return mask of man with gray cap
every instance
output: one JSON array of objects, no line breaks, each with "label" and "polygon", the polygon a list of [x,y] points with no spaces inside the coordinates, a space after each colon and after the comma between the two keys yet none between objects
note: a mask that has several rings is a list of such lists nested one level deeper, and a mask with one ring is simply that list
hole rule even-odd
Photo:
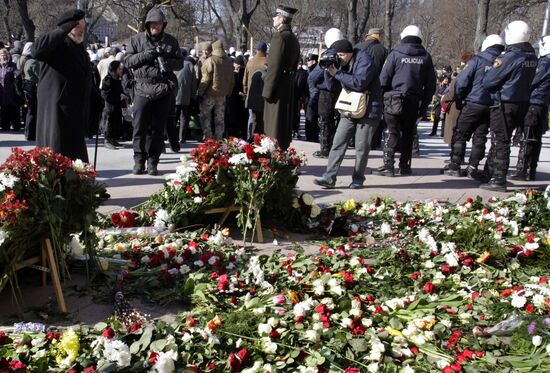
[{"label": "man with gray cap", "polygon": [[300,57],[300,47],[297,39],[292,30],[291,21],[297,9],[279,5],[273,18],[273,26],[277,31],[273,34],[267,63],[268,67],[264,80],[264,85],[262,95],[265,100],[264,115],[265,131],[266,135],[276,138],[281,148],[285,150],[289,147],[292,136],[292,129],[291,125],[293,116],[294,90],[294,74],[297,68]]},{"label": "man with gray cap", "polygon": [[161,8],[155,6],[148,12],[145,23],[145,30],[132,37],[128,46],[123,62],[125,66],[133,70],[135,85],[133,133],[134,167],[133,174],[145,174],[145,164],[147,160],[147,174],[152,175],[158,175],[157,165],[161,154],[164,148],[164,134],[172,102],[175,98],[174,93],[177,86],[177,79],[174,72],[183,68],[183,60],[178,41],[171,35],[165,32],[167,21],[166,17]]},{"label": "man with gray cap", "polygon": [[85,136],[91,115],[92,102],[102,102],[99,93],[93,85],[91,64],[83,43],[86,29],[86,24],[83,11],[74,9],[64,13],[60,18],[55,29],[42,35],[34,42],[32,55],[35,59],[41,61],[40,74],[37,89],[37,98],[38,102],[36,132],[37,147],[51,147],[56,153],[60,153],[74,160],[79,159],[88,163],[88,157],[85,140]]}]

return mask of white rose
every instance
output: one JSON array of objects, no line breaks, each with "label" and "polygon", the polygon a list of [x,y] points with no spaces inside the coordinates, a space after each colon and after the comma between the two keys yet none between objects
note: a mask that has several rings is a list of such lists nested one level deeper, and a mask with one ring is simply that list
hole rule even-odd
[{"label": "white rose", "polygon": [[320,336],[318,332],[314,330],[307,330],[305,334],[305,338],[310,341],[314,343],[316,343],[320,342]]},{"label": "white rose", "polygon": [[158,352],[157,360],[153,367],[153,371],[161,373],[171,373],[175,371],[175,366],[174,361],[177,360],[177,353],[172,350],[168,352]]},{"label": "white rose", "polygon": [[369,373],[374,373],[379,372],[379,364],[375,362],[376,363],[371,363],[367,368],[367,369]]},{"label": "white rose", "polygon": [[532,342],[535,347],[539,347],[542,343],[542,337],[538,335],[536,335],[532,337]]},{"label": "white rose", "polygon": [[270,334],[272,330],[272,326],[268,325],[270,324],[265,324],[261,323],[258,326],[258,332],[260,336],[264,335],[268,335]]},{"label": "white rose", "polygon": [[390,234],[391,232],[391,225],[389,223],[385,222],[383,222],[380,227],[380,232],[384,234]]},{"label": "white rose", "polygon": [[298,209],[300,206],[298,199],[299,198],[293,198],[292,207],[296,209]]},{"label": "white rose", "polygon": [[513,307],[518,308],[522,308],[525,306],[526,302],[527,301],[525,297],[521,296],[513,295],[512,297],[511,304]]},{"label": "white rose", "polygon": [[310,206],[312,206],[314,202],[314,197],[307,193],[303,193],[301,196],[301,198],[305,205]]},{"label": "white rose", "polygon": [[550,356],[550,345],[549,343],[546,347],[546,351],[549,356]]},{"label": "white rose", "polygon": [[314,218],[320,215],[321,211],[321,208],[317,205],[312,205],[311,210],[310,216],[313,218]]}]

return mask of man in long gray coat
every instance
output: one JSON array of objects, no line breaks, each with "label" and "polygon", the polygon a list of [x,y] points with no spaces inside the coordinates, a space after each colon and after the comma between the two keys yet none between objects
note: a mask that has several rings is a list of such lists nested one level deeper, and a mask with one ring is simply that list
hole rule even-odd
[{"label": "man in long gray coat", "polygon": [[289,147],[292,138],[291,125],[293,116],[294,88],[294,76],[300,56],[300,49],[298,41],[291,28],[291,21],[296,9],[279,5],[273,18],[273,26],[277,29],[271,41],[267,64],[268,66],[262,94],[265,100],[264,115],[265,134],[277,139],[281,148],[285,150]]},{"label": "man in long gray coat", "polygon": [[101,100],[99,94],[92,84],[92,71],[89,56],[84,47],[83,43],[86,24],[84,20],[84,12],[80,10],[72,10],[63,14],[60,18],[56,29],[44,34],[37,39],[33,46],[33,57],[42,62],[37,91],[38,102],[37,117],[37,146],[42,147],[51,147],[55,152],[60,153],[74,160],[78,158],[88,163],[88,156],[85,141],[85,135],[89,120],[92,99]]}]

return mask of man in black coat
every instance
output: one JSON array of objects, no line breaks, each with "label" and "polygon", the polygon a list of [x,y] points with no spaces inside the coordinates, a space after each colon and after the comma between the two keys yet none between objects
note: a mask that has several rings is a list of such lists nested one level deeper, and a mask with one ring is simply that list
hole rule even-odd
[{"label": "man in black coat", "polygon": [[134,128],[133,139],[134,161],[133,174],[145,174],[145,164],[147,160],[147,174],[152,175],[158,175],[157,165],[161,154],[164,148],[164,136],[169,113],[173,102],[175,107],[175,91],[178,83],[174,71],[180,70],[183,66],[183,58],[177,39],[165,32],[167,21],[166,17],[159,7],[154,7],[148,12],[145,23],[146,30],[132,37],[128,46],[123,63],[132,70],[135,78],[134,99]]},{"label": "man in black coat", "polygon": [[388,54],[387,49],[381,44],[381,40],[384,35],[384,32],[382,28],[371,28],[368,32],[366,37],[364,41],[356,45],[355,48],[357,48],[366,51],[373,60],[380,75],[383,66]]},{"label": "man in black coat", "polygon": [[92,100],[97,101],[101,100],[99,93],[92,85],[92,72],[88,54],[83,45],[86,24],[84,20],[84,12],[80,10],[72,10],[63,14],[60,18],[56,29],[42,35],[34,42],[32,56],[42,62],[37,91],[38,106],[37,113],[37,145],[41,147],[51,147],[55,152],[60,153],[74,160],[79,159],[88,163],[88,157],[85,140],[85,135],[89,120]]}]

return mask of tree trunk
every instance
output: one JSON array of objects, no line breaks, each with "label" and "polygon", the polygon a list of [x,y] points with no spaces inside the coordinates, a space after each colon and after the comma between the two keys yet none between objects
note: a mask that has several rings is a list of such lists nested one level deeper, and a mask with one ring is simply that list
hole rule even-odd
[{"label": "tree trunk", "polygon": [[358,26],[357,21],[357,6],[358,0],[349,0],[347,5],[348,25],[347,32],[348,40],[352,42],[352,44],[356,44],[358,40],[357,30]]},{"label": "tree trunk", "polygon": [[391,49],[392,45],[392,22],[394,14],[392,0],[385,0],[385,7],[384,30],[385,39],[384,43],[386,47],[386,48]]},{"label": "tree trunk", "polygon": [[371,0],[364,0],[364,11],[362,16],[358,24],[358,39],[363,39],[361,38],[365,35],[366,27],[367,23],[370,17]]},{"label": "tree trunk", "polygon": [[490,0],[477,0],[478,5],[477,10],[477,20],[475,37],[474,44],[474,50],[476,51],[480,50],[482,44],[487,35],[488,13],[489,15]]},{"label": "tree trunk", "polygon": [[10,14],[11,8],[9,0],[4,0],[4,1],[6,8],[6,12],[4,16],[2,21],[3,21],[7,36],[8,36],[8,43],[11,43],[12,39],[13,39],[12,34],[12,32],[9,21],[10,19]]},{"label": "tree trunk", "polygon": [[16,0],[23,27],[25,31],[26,39],[27,42],[33,42],[35,37],[35,32],[36,28],[32,20],[29,16],[27,4],[27,0]]}]

